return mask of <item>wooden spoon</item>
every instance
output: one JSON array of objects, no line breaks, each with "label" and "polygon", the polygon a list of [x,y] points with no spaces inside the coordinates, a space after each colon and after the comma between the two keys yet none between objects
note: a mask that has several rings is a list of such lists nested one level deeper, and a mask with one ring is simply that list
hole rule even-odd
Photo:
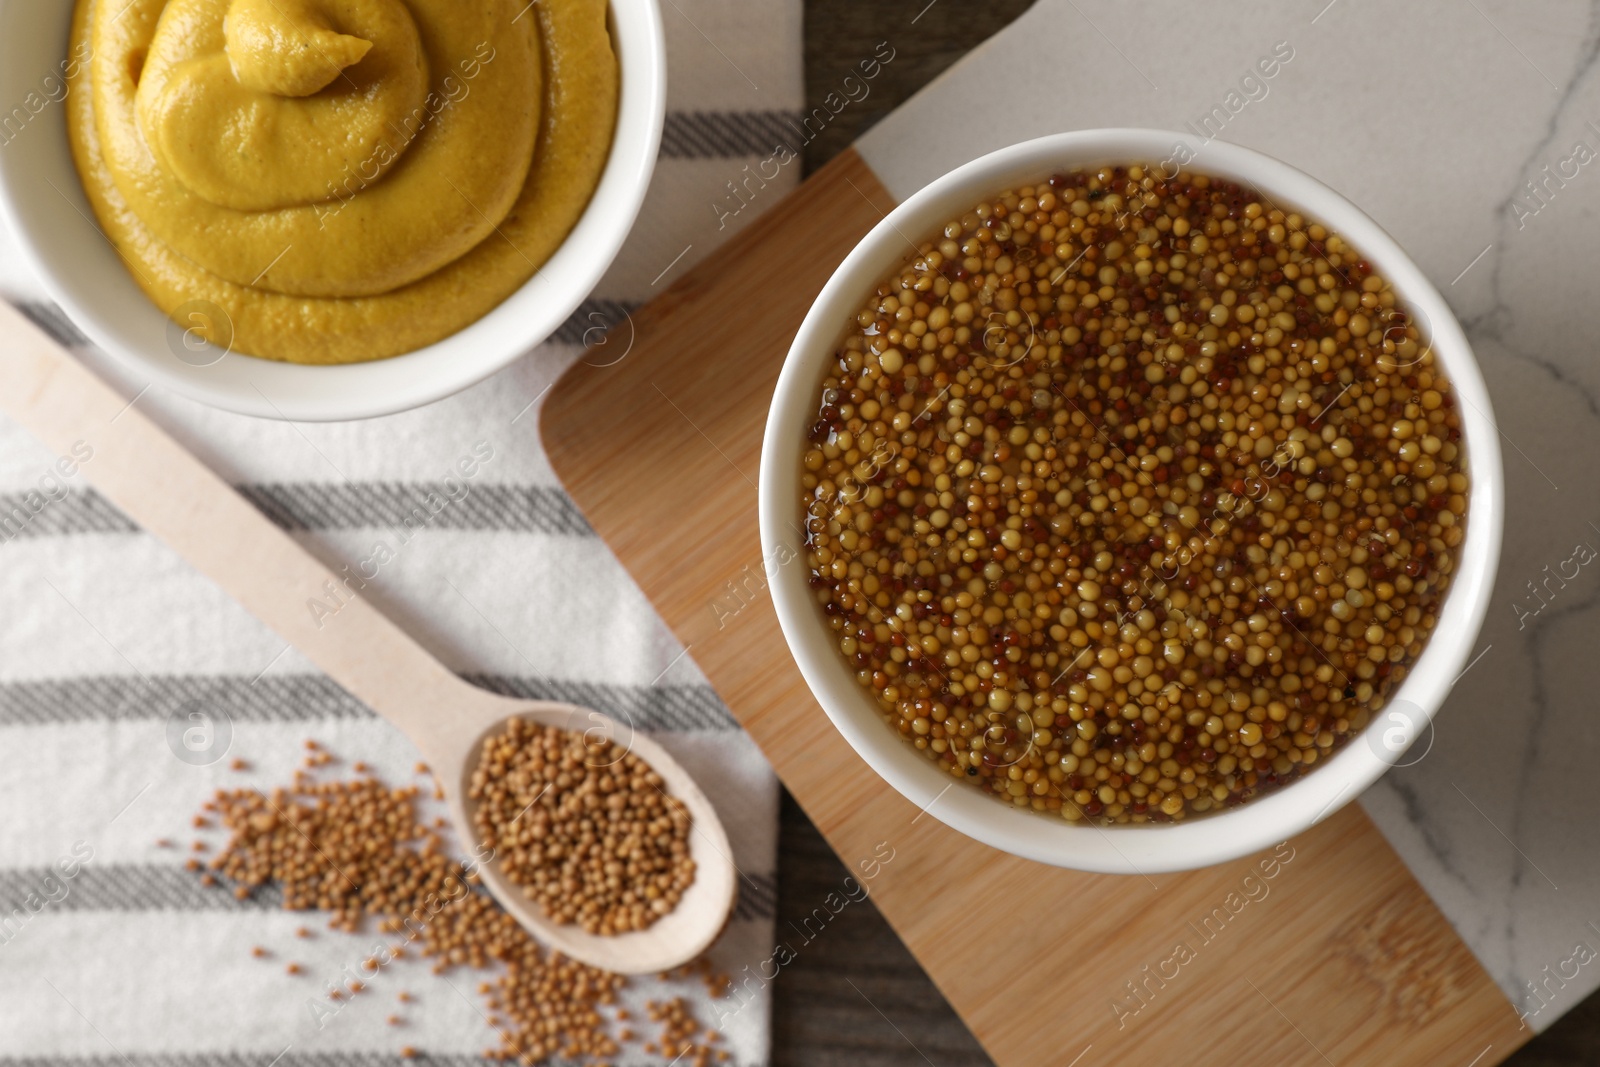
[{"label": "wooden spoon", "polygon": [[641,733],[621,731],[602,714],[572,705],[507,698],[476,688],[450,672],[364,598],[350,596],[334,616],[315,619],[306,602],[342,585],[336,576],[203,464],[8,303],[0,302],[0,407],[60,455],[81,442],[94,450],[80,471],[99,492],[240,602],[353,695],[401,729],[414,742],[443,784],[457,833],[464,843],[478,841],[465,794],[484,736],[515,715],[567,729],[598,732],[647,761],[660,775],[669,793],[686,804],[693,821],[690,850],[697,867],[695,880],[673,911],[646,930],[607,937],[587,934],[577,926],[556,924],[491,861],[480,866],[483,882],[508,912],[546,944],[577,960],[617,973],[640,974],[667,970],[692,960],[709,946],[727,922],[735,897],[735,873],[729,843],[715,810],[689,774],[660,746]]}]

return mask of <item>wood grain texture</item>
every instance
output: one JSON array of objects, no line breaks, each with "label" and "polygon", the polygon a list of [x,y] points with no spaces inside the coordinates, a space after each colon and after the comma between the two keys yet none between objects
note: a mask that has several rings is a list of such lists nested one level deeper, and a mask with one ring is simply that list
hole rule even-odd
[{"label": "wood grain texture", "polygon": [[[551,461],[577,503],[640,584],[849,869],[892,849],[869,889],[879,908],[998,1064],[1025,1065],[1083,1062],[1193,1063],[1200,1042],[1207,1063],[1497,1064],[1527,1037],[1513,1011],[1361,810],[1353,805],[1287,846],[1274,879],[1249,881],[1259,857],[1158,880],[1087,875],[1021,861],[963,837],[921,813],[876,777],[827,723],[789,657],[765,592],[756,522],[756,476],[760,437],[778,368],[810,301],[839,260],[892,203],[860,158],[848,150],[634,317],[631,355],[610,367],[576,364],[546,402],[541,428]],[[1193,958],[1160,973],[1181,942]]]},{"label": "wood grain texture", "polygon": [[[806,943],[773,988],[772,1067],[928,1067],[987,1067],[992,1062],[876,908],[872,897],[851,902],[827,926],[824,934]],[[781,809],[776,922],[780,935],[796,941],[795,934],[851,875],[792,797],[785,793]]]}]

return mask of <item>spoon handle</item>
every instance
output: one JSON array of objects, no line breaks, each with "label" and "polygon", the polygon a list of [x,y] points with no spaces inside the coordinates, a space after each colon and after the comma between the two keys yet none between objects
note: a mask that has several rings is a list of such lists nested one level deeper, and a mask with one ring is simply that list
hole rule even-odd
[{"label": "spoon handle", "polygon": [[137,400],[127,401],[7,302],[0,303],[0,407],[59,455],[88,455],[79,467],[85,479],[136,523],[155,535],[305,655],[347,691],[413,735],[422,709],[446,707],[464,684],[359,594],[361,580],[329,570],[138,409]]}]

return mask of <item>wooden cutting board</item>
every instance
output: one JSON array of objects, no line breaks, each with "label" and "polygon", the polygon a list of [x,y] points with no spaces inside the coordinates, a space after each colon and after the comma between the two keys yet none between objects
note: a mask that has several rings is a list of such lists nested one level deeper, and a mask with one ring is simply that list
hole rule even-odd
[{"label": "wooden cutting board", "polygon": [[[1081,874],[1013,858],[951,831],[891,790],[840,738],[807,689],[784,644],[766,589],[757,526],[757,474],[762,428],[780,365],[809,304],[843,256],[894,203],[857,153],[848,150],[633,317],[627,357],[579,361],[557,385],[543,408],[542,433],[551,461],[577,504],[626,566],[850,870],[877,873],[866,884],[884,914],[996,1062],[1004,1067],[1229,1064],[1491,1067],[1532,1035],[1358,805],[1350,806],[1279,850],[1269,879],[1258,856],[1206,870],[1152,879]],[[811,931],[778,930],[778,939],[800,954]],[[753,959],[748,974],[773,972]]]}]

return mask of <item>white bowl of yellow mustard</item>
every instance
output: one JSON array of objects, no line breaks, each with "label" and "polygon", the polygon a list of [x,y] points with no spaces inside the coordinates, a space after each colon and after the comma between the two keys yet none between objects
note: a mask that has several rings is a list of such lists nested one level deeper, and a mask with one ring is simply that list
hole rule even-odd
[{"label": "white bowl of yellow mustard", "polygon": [[381,415],[433,401],[482,380],[551,335],[587,297],[621,247],[643,201],[659,148],[665,97],[664,39],[656,0],[82,0],[75,4],[0,3],[0,206],[44,286],[92,341],[151,382],[225,409],[266,417],[325,421]]}]

